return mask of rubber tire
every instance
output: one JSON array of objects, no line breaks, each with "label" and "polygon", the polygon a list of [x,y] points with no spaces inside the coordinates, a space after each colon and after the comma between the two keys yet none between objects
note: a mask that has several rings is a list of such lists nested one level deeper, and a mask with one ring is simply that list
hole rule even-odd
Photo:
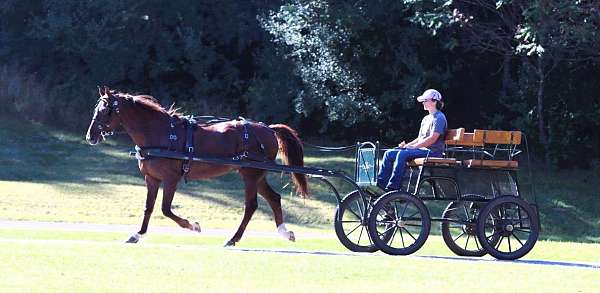
[{"label": "rubber tire", "polygon": [[[334,226],[335,232],[341,244],[351,251],[356,252],[368,252],[370,253],[378,251],[377,246],[372,242],[368,232],[368,229],[365,221],[361,218],[362,223],[360,228],[363,234],[362,235],[368,240],[367,244],[356,243],[347,237],[342,221],[344,215],[355,202],[360,201],[360,207],[364,208],[359,192],[355,190],[347,194],[337,206],[334,219]],[[370,198],[367,198],[367,209],[371,207]]]},{"label": "rubber tire", "polygon": [[[477,223],[477,235],[481,244],[487,251],[491,255],[497,259],[504,260],[513,260],[518,259],[526,255],[534,246],[539,236],[539,225],[537,215],[527,202],[520,198],[512,196],[503,196],[491,200],[481,211]],[[526,212],[530,222],[530,234],[523,246],[517,250],[508,253],[500,251],[495,247],[499,240],[501,245],[503,240],[502,238],[493,240],[488,243],[485,231],[485,222],[490,213],[502,205],[511,203],[521,207],[521,213]],[[504,220],[500,217],[494,217],[500,221]]]},{"label": "rubber tire", "polygon": [[[428,238],[431,226],[431,221],[428,210],[420,199],[407,193],[398,191],[385,194],[376,201],[370,213],[368,224],[369,231],[371,238],[377,247],[384,252],[391,255],[408,255],[413,253],[420,249]],[[387,245],[390,238],[393,240],[393,234],[389,237],[380,238],[377,231],[377,219],[376,215],[387,205],[396,200],[404,201],[412,204],[417,208],[421,218],[422,228],[414,243],[408,247],[397,248]]]},{"label": "rubber tire", "polygon": [[[454,240],[454,238],[451,234],[450,229],[450,223],[447,221],[442,221],[440,225],[442,236],[444,241],[449,249],[455,254],[459,256],[481,257],[487,254],[487,251],[479,244],[479,249],[470,250],[458,245]],[[456,210],[459,205],[462,205],[466,202],[473,202],[469,201],[453,201],[447,206],[442,215],[442,219],[457,218],[451,214]],[[476,233],[476,227],[474,227],[473,232],[474,234],[472,238],[479,243],[480,243]],[[475,218],[475,223],[472,225],[476,226],[477,222],[477,218]]]}]

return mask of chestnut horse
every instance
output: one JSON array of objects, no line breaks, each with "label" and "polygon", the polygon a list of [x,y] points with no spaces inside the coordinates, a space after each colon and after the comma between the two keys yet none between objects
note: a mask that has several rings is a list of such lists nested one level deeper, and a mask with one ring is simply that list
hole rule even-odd
[{"label": "chestnut horse", "polygon": [[[153,97],[146,95],[131,95],[114,91],[105,87],[99,89],[99,98],[85,139],[92,145],[97,144],[121,125],[136,145],[142,148],[162,148],[182,152],[186,152],[186,118],[174,110],[166,110]],[[265,161],[274,162],[277,153],[281,153],[284,164],[303,167],[303,146],[296,132],[288,126],[281,124],[267,126],[261,123],[238,121],[229,121],[208,125],[197,125],[193,134],[193,155],[230,158],[245,154],[261,155]],[[281,205],[281,196],[271,188],[267,181],[266,170],[227,165],[218,165],[194,161],[190,163],[186,179],[206,179],[220,176],[232,171],[238,171],[245,184],[245,209],[242,221],[234,235],[226,242],[225,246],[233,246],[240,240],[249,221],[257,208],[257,192],[265,198],[272,210],[278,233],[290,241],[295,241],[295,235],[285,227]],[[200,226],[197,222],[193,223],[174,214],[171,209],[172,203],[177,186],[183,176],[182,165],[188,161],[153,157],[139,160],[139,168],[144,177],[147,188],[146,204],[141,229],[129,238],[127,242],[136,243],[147,231],[149,220],[152,213],[160,184],[163,188],[162,213],[183,228],[200,232]],[[294,173],[292,179],[301,196],[306,197],[308,192],[306,176]]]}]

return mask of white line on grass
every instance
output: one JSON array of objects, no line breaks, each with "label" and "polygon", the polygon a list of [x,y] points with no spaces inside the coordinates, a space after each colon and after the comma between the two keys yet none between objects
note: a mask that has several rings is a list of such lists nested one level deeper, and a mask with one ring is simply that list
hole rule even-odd
[{"label": "white line on grass", "polygon": [[[25,244],[76,245],[118,246],[127,247],[151,247],[190,250],[199,251],[197,250],[207,251],[216,250],[237,252],[238,253],[270,253],[281,254],[304,255],[343,257],[395,257],[379,253],[365,253],[343,252],[320,251],[308,250],[270,249],[232,247],[225,248],[220,246],[205,246],[186,244],[155,244],[151,243],[127,244],[121,242],[103,241],[77,240],[20,239],[10,238],[0,238],[0,242]],[[452,261],[475,262],[482,262],[499,265],[509,265],[513,264],[520,265],[552,266],[578,268],[583,269],[592,269],[596,270],[600,269],[600,264],[596,263],[572,262],[540,260],[526,260],[502,261],[493,259],[481,258],[438,256],[415,255],[409,256],[395,256],[399,258],[428,259],[432,260],[454,262]]]}]

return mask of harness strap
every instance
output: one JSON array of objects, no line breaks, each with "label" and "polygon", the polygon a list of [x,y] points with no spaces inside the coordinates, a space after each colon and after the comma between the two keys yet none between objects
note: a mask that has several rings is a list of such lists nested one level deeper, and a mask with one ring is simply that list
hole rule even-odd
[{"label": "harness strap", "polygon": [[176,121],[175,117],[171,117],[173,116],[169,117],[170,129],[169,139],[170,145],[169,150],[176,150],[175,143],[177,140],[178,139],[176,133]]},{"label": "harness strap", "polygon": [[242,159],[246,158],[248,157],[249,141],[248,125],[249,123],[246,119],[240,116],[238,119],[239,119],[243,127],[243,136],[242,134],[243,148]]},{"label": "harness strap", "polygon": [[192,161],[194,150],[194,145],[193,134],[197,127],[196,121],[191,117],[186,117],[185,121],[186,127],[186,152],[188,156],[188,160],[184,161],[182,167],[184,179],[185,183],[187,183],[187,176],[189,172]]},{"label": "harness strap", "polygon": [[[243,117],[239,117],[238,119],[242,125],[243,129],[242,137],[243,145],[243,150],[242,154],[233,157],[233,160],[242,160],[247,159],[255,161],[265,161],[265,157],[264,152],[265,148],[256,135],[252,135],[252,129],[253,128],[249,127],[250,122]],[[256,140],[258,147],[259,145],[259,150],[261,157],[256,157],[258,156],[251,157],[249,152],[250,148],[250,138],[251,136]]]}]

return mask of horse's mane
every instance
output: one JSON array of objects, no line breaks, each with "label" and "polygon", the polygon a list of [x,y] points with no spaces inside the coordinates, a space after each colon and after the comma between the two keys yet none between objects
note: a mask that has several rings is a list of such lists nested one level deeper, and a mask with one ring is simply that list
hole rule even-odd
[{"label": "horse's mane", "polygon": [[169,107],[169,109],[165,109],[159,102],[157,99],[150,95],[133,95],[126,93],[122,93],[120,92],[116,94],[126,99],[133,101],[134,103],[142,106],[149,110],[157,112],[164,113],[170,116],[174,116],[178,117],[183,116],[183,113],[178,112],[179,108],[174,108],[174,104]]}]

